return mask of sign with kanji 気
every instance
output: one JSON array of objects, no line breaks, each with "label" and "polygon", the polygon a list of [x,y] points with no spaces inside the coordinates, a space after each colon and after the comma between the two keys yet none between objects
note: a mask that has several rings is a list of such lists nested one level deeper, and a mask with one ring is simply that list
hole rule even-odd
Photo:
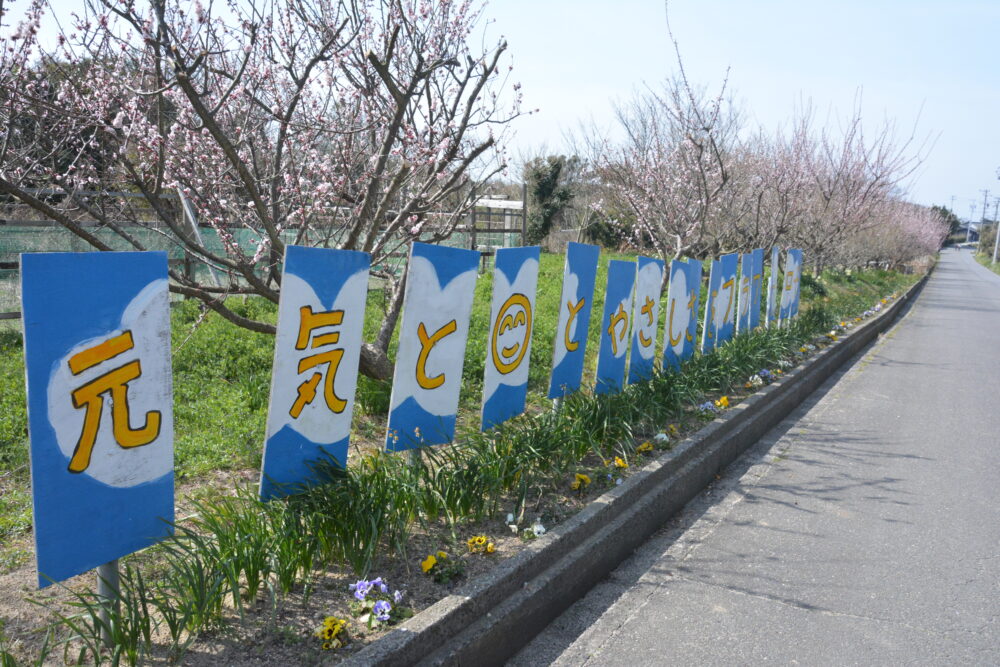
[{"label": "sign with kanji \u6c17", "polygon": [[266,500],[297,492],[320,481],[317,465],[321,462],[342,467],[346,465],[362,338],[370,258],[367,252],[289,246],[285,250],[267,427],[260,485],[260,498]]},{"label": "sign with kanji \u6c17", "polygon": [[664,264],[662,260],[639,256],[637,260],[637,269],[632,331],[632,340],[628,373],[628,383],[632,384],[652,377],[655,361],[656,339],[659,317],[659,306]]},{"label": "sign with kanji \u6c17", "polygon": [[554,342],[553,363],[548,397],[552,399],[559,398],[579,390],[582,378],[599,254],[598,246],[570,242],[567,247],[557,330]]},{"label": "sign with kanji \u6c17", "polygon": [[414,242],[411,247],[407,271],[399,340],[390,404],[386,445],[387,451],[401,451],[425,446],[450,442],[454,436],[466,343],[477,275],[480,252]]},{"label": "sign with kanji \u6c17", "polygon": [[695,349],[695,338],[697,331],[698,307],[702,270],[701,263],[694,260],[683,261],[672,260],[666,308],[666,320],[664,332],[664,371],[668,368],[679,370],[682,362],[692,357]]},{"label": "sign with kanji \u6c17", "polygon": [[601,324],[601,334],[597,365],[595,390],[596,394],[619,392],[622,388],[625,377],[632,305],[636,273],[636,263],[622,260],[609,260],[604,308]]},{"label": "sign with kanji \u6c17", "polygon": [[722,256],[712,261],[710,273],[701,350],[704,353],[720,346],[733,337],[735,328],[738,254],[734,253]]},{"label": "sign with kanji \u6c17", "polygon": [[22,307],[27,384],[34,528],[39,586],[61,581],[148,546],[170,534],[173,517],[173,427],[167,258],[164,252],[31,253],[21,255]]},{"label": "sign with kanji \u6c17", "polygon": [[496,250],[491,316],[485,369],[481,427],[485,430],[523,412],[526,400],[540,251],[538,246],[505,248]]}]

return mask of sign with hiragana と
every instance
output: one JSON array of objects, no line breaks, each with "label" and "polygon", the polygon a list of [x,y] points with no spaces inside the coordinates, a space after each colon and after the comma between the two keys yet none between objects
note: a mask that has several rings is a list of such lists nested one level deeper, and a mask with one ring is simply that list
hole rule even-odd
[{"label": "sign with hiragana \u3068", "polygon": [[553,365],[548,396],[553,399],[562,397],[579,389],[583,372],[599,253],[598,246],[570,242],[567,248],[557,330],[554,342]]},{"label": "sign with hiragana \u3068", "polygon": [[390,404],[386,445],[387,451],[401,451],[451,441],[454,435],[465,350],[480,254],[476,251],[413,242],[407,269],[403,310]]}]

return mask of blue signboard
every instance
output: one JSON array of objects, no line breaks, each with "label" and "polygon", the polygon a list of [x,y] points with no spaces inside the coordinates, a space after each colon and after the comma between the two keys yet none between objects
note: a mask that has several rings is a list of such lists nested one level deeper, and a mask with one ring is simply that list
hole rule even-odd
[{"label": "blue signboard", "polygon": [[553,366],[548,397],[559,398],[578,390],[581,384],[599,253],[599,247],[571,242],[567,248],[557,331],[554,342]]},{"label": "blue signboard", "polygon": [[801,250],[789,249],[786,254],[783,270],[783,283],[780,303],[779,318],[782,323],[790,320],[798,312],[798,297],[801,272],[802,256]]},{"label": "blue signboard", "polygon": [[789,264],[793,267],[794,273],[793,281],[792,298],[790,309],[790,317],[794,318],[799,312],[801,285],[801,279],[803,264],[803,257],[802,250],[798,249],[790,249],[788,253],[790,260]]},{"label": "blue signboard", "polygon": [[664,369],[671,368],[678,371],[682,362],[693,355],[695,348],[695,337],[697,332],[698,306],[702,268],[701,263],[693,260],[686,261],[672,260],[666,308],[666,320],[664,332]]},{"label": "blue signboard", "polygon": [[259,496],[265,500],[294,493],[316,483],[315,466],[319,460],[342,467],[346,464],[362,338],[370,258],[367,252],[299,247],[288,245],[285,251],[267,428]]},{"label": "blue signboard", "polygon": [[709,283],[701,349],[703,353],[716,348],[732,338],[735,328],[738,254],[733,253],[712,261]]},{"label": "blue signboard", "polygon": [[595,393],[599,394],[620,391],[625,377],[627,347],[636,271],[636,263],[620,260],[611,260],[609,264],[606,290],[596,377]]},{"label": "blue signboard", "polygon": [[173,517],[173,435],[167,254],[162,252],[80,253],[21,254],[21,272],[35,541],[39,586],[68,578],[148,546],[168,535]]},{"label": "blue signboard", "polygon": [[738,311],[736,329],[738,333],[744,333],[750,329],[753,266],[752,265],[753,259],[750,253],[740,255],[740,267],[738,285]]},{"label": "blue signboard", "polygon": [[465,350],[480,252],[413,242],[407,272],[402,318],[390,405],[386,445],[387,451],[400,451],[452,441],[454,435]]},{"label": "blue signboard", "polygon": [[652,377],[654,367],[660,296],[663,275],[664,261],[640,256],[637,261],[637,274],[633,315],[632,340],[628,373],[628,383],[632,384]]},{"label": "blue signboard", "polygon": [[771,251],[770,268],[770,272],[768,282],[768,293],[767,297],[765,325],[769,328],[777,322],[779,311],[779,297],[777,294],[781,287],[782,283],[781,278],[782,274],[779,267],[780,259],[780,249],[774,246]]},{"label": "blue signboard", "polygon": [[752,264],[750,319],[749,327],[751,330],[757,328],[760,324],[761,306],[761,302],[763,282],[763,268],[764,252],[762,248],[758,248],[751,251]]},{"label": "blue signboard", "polygon": [[540,250],[538,246],[514,248],[505,248],[496,250],[490,330],[485,368],[481,429],[485,430],[523,412],[526,399]]}]

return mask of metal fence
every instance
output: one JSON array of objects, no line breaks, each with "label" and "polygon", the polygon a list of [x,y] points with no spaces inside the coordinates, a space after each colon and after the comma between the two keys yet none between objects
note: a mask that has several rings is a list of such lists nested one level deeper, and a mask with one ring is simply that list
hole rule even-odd
[{"label": "metal fence", "polygon": [[[9,205],[0,210],[0,325],[20,318],[19,254],[26,252],[80,252],[94,250],[89,244],[53,220],[33,219],[25,206]],[[477,249],[483,254],[483,267],[498,248],[522,245],[526,228],[526,207],[523,201],[488,198],[481,198],[470,212],[465,223],[460,225],[445,244],[450,246]],[[207,281],[209,269],[206,265],[187,260],[181,247],[165,226],[158,227],[152,220],[124,226],[125,230],[149,249],[166,251],[171,265],[180,268],[194,278]],[[117,251],[133,249],[120,235],[96,225],[84,223],[90,232]],[[224,255],[225,251],[216,231],[209,225],[202,224],[197,226],[203,244],[217,254]],[[258,239],[247,229],[233,229],[231,234],[252,255]],[[378,268],[384,271],[401,272],[406,260],[405,252],[391,254]],[[294,230],[287,233],[286,242],[294,242]]]}]

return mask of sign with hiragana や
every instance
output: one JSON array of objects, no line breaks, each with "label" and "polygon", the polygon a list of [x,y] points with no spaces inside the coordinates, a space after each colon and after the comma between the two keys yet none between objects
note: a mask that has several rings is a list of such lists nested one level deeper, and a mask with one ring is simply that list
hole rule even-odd
[{"label": "sign with hiragana \u3084", "polygon": [[465,350],[480,252],[414,242],[411,247],[407,271],[402,317],[390,405],[386,445],[387,451],[401,451],[451,441],[454,435]]},{"label": "sign with hiragana \u3084", "polygon": [[24,329],[35,541],[39,586],[66,579],[153,544],[169,534],[173,516],[173,434],[167,258],[164,252],[21,254],[22,306]]},{"label": "sign with hiragana \u3084", "polygon": [[523,412],[526,399],[540,250],[538,246],[514,248],[505,248],[496,250],[491,316],[485,368],[481,429],[485,430]]},{"label": "sign with hiragana \u3084", "polygon": [[763,268],[764,252],[762,248],[758,248],[751,251],[752,263],[751,297],[749,329],[755,329],[760,325],[761,303],[763,276]]},{"label": "sign with hiragana \u3084", "polygon": [[772,246],[770,264],[770,272],[768,282],[768,290],[766,310],[765,326],[769,328],[777,322],[779,311],[779,306],[777,293],[780,288],[782,283],[781,278],[782,274],[779,267],[780,257],[780,248]]},{"label": "sign with hiragana \u3084", "polygon": [[658,323],[659,306],[664,264],[662,260],[639,256],[637,260],[637,274],[633,315],[632,340],[628,373],[628,383],[632,384],[652,377],[655,362],[656,338]]},{"label": "sign with hiragana \u3084", "polygon": [[733,336],[735,327],[738,254],[733,253],[712,261],[709,283],[701,349],[703,353],[719,347]]},{"label": "sign with hiragana \u3084", "polygon": [[579,389],[583,372],[599,253],[599,248],[595,246],[570,242],[567,247],[558,323],[554,344],[553,365],[548,396],[553,399],[562,397]]},{"label": "sign with hiragana \u3084", "polygon": [[601,334],[596,376],[595,393],[599,394],[617,392],[621,390],[625,376],[631,309],[633,298],[636,270],[636,263],[620,260],[610,260],[608,267],[607,283],[603,316],[601,322]]},{"label": "sign with hiragana \u3084", "polygon": [[698,304],[702,271],[701,263],[693,260],[684,261],[672,260],[666,307],[666,320],[664,332],[664,369],[671,368],[679,371],[681,362],[690,358],[694,354],[697,329]]},{"label": "sign with hiragana \u3084", "polygon": [[267,428],[260,485],[260,498],[266,500],[297,492],[320,481],[317,464],[321,462],[343,468],[346,464],[362,338],[370,256],[365,252],[293,246],[289,245],[285,250]]},{"label": "sign with hiragana \u3084", "polygon": [[783,270],[783,283],[780,304],[779,318],[782,323],[788,321],[796,315],[798,310],[798,298],[801,272],[802,258],[802,250],[788,249],[786,255]]},{"label": "sign with hiragana \u3084", "polygon": [[744,333],[750,329],[753,266],[752,265],[753,259],[750,253],[740,254],[740,266],[738,286],[738,311],[736,329],[737,333]]}]

